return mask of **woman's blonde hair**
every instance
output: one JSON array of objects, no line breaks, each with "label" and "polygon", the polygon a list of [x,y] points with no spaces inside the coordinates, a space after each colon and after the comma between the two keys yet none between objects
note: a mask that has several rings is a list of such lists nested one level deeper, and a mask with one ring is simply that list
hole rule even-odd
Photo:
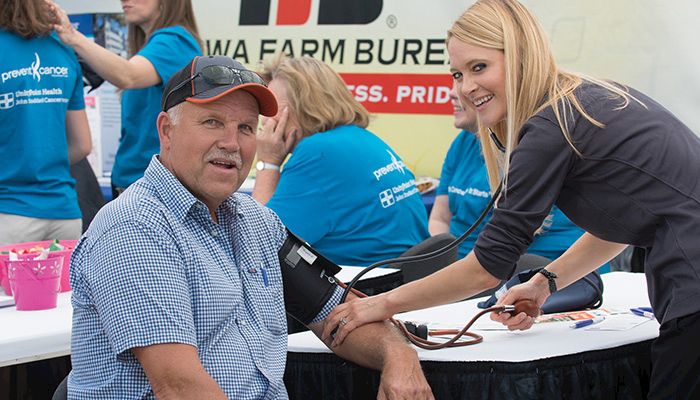
[{"label": "woman's blonde hair", "polygon": [[269,82],[273,79],[280,79],[285,85],[291,113],[295,116],[304,136],[320,132],[324,132],[343,125],[357,125],[363,128],[367,127],[369,123],[369,113],[353,96],[340,76],[329,66],[323,62],[307,56],[295,58],[279,53],[263,62],[262,77]]},{"label": "woman's blonde hair", "polygon": [[[620,98],[620,108],[625,108],[633,97],[625,90],[611,83],[562,70],[556,64],[553,53],[543,29],[532,13],[516,0],[479,0],[460,16],[449,31],[447,40],[455,39],[476,46],[504,51],[505,64],[505,89],[507,118],[491,127],[479,126],[479,134],[487,167],[490,186],[494,191],[499,182],[502,168],[503,178],[506,187],[511,154],[517,144],[518,133],[526,121],[541,110],[551,106],[565,139],[577,154],[581,155],[571,139],[571,116],[574,109],[595,126],[603,128],[603,124],[588,114],[574,94],[574,90],[585,81],[598,85],[608,90],[613,98]],[[499,151],[489,136],[491,130],[506,149],[505,155],[499,157]]]},{"label": "woman's blonde hair", "polygon": [[48,12],[48,7],[43,0],[0,0],[0,27],[8,31],[16,34],[26,39],[28,39],[49,34],[52,30],[52,22]]},{"label": "woman's blonde hair", "polygon": [[145,45],[150,34],[159,29],[175,26],[181,26],[187,30],[196,40],[201,50],[204,50],[203,43],[199,34],[191,2],[191,0],[159,0],[159,6],[160,12],[153,25],[152,32],[145,32],[139,25],[129,24],[127,38],[129,57],[137,54]]}]

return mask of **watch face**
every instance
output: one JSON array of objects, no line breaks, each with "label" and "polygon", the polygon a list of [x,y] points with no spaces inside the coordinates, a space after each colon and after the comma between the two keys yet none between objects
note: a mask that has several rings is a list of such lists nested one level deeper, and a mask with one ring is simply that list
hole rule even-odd
[{"label": "watch face", "polygon": [[262,161],[258,161],[256,164],[256,170],[260,171],[264,169],[264,162]]}]

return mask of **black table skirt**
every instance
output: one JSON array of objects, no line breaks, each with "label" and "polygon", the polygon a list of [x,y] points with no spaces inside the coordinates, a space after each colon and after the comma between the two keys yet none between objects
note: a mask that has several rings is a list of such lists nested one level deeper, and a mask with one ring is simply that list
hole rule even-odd
[{"label": "black table skirt", "polygon": [[[422,366],[437,400],[468,399],[586,399],[645,399],[648,392],[651,365],[650,356],[651,340],[619,347],[528,362],[446,362],[424,361]],[[345,361],[332,354],[322,353],[288,353],[285,375],[285,382],[291,400],[332,399],[353,399],[362,400],[375,399],[379,381],[379,373]]]}]

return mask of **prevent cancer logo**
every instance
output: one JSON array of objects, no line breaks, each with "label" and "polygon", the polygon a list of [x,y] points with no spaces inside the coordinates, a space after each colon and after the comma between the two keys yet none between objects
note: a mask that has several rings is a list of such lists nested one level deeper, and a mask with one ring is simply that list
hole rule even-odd
[{"label": "prevent cancer logo", "polygon": [[41,66],[41,61],[38,53],[35,53],[35,60],[27,67],[1,72],[0,76],[2,83],[4,83],[9,80],[30,76],[39,83],[43,77],[41,76],[47,75],[58,78],[67,78],[69,74],[69,69],[65,66]]}]

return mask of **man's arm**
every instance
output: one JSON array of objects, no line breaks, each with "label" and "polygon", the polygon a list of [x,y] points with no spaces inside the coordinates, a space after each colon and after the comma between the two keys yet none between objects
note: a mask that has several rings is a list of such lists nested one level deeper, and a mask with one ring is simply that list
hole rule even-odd
[{"label": "man's arm", "polygon": [[[353,331],[341,345],[331,347],[332,337],[323,342],[340,357],[360,365],[382,371],[378,399],[433,399],[431,390],[423,374],[416,350],[411,347],[396,328],[388,320],[365,325]],[[309,328],[320,338],[323,331],[323,322],[310,324]],[[356,297],[350,294],[349,299]]]},{"label": "man's arm", "polygon": [[161,399],[227,399],[226,395],[214,380],[204,369],[200,362],[196,348],[188,344],[168,343],[135,348],[131,350],[139,361],[147,376],[156,398]]},{"label": "man's arm", "polygon": [[437,195],[429,217],[428,228],[430,235],[433,236],[443,233],[448,233],[450,230],[450,223],[452,216],[452,214],[449,208],[449,202],[448,195]]}]

